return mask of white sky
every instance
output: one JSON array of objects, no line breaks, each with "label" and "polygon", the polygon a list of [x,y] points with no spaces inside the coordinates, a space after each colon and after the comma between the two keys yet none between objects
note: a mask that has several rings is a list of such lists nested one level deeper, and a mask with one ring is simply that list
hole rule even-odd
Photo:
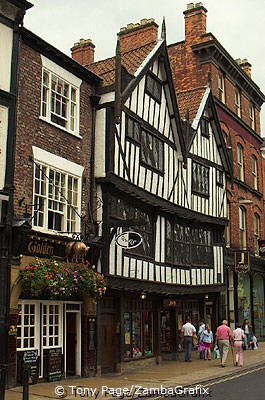
[{"label": "white sky", "polygon": [[[95,60],[103,59],[114,55],[116,43],[116,34],[120,28],[130,23],[137,23],[143,18],[154,18],[160,26],[164,15],[166,19],[168,44],[179,41],[184,39],[184,19],[183,12],[190,0],[100,0],[93,1],[84,0],[30,0],[35,6],[27,11],[24,26],[65,53],[70,55],[70,49],[80,38],[91,39],[96,46],[95,53]],[[208,9],[207,20],[207,31],[212,32],[231,55],[235,58],[247,58],[252,65],[252,78],[264,93],[265,91],[265,0],[204,0],[203,5]],[[261,115],[263,131],[262,136],[265,136],[265,110]]]}]

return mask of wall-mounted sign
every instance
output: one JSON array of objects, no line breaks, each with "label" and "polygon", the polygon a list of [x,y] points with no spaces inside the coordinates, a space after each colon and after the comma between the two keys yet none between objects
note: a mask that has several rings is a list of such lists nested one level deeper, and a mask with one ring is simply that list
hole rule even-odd
[{"label": "wall-mounted sign", "polygon": [[115,240],[117,245],[121,247],[126,249],[130,249],[138,247],[142,242],[143,238],[142,237],[139,233],[130,231],[128,231],[118,235]]},{"label": "wall-mounted sign", "polygon": [[265,240],[260,240],[258,241],[259,245],[259,256],[263,256],[264,258],[265,254]]},{"label": "wall-mounted sign", "polygon": [[235,272],[242,272],[247,273],[249,270],[250,272],[250,261],[249,252],[247,251],[236,251],[235,254]]}]

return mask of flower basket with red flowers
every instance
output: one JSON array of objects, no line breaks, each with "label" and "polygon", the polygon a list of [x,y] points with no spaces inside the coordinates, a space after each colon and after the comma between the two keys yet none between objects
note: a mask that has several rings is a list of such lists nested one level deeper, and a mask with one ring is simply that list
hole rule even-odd
[{"label": "flower basket with red flowers", "polygon": [[20,272],[23,294],[28,297],[42,297],[54,299],[67,298],[80,298],[83,294],[87,294],[93,298],[96,299],[100,298],[106,292],[106,283],[104,279],[104,276],[95,271],[95,267],[88,263],[75,264],[71,263],[61,263],[52,259],[49,260],[36,258],[35,261],[26,266],[24,270]]}]

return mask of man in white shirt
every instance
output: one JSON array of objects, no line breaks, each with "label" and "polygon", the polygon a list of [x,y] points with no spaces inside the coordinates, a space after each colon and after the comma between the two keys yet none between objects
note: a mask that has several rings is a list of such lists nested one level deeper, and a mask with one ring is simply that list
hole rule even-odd
[{"label": "man in white shirt", "polygon": [[194,326],[194,325],[191,324],[191,319],[188,317],[186,320],[186,324],[183,325],[181,331],[184,337],[185,355],[185,362],[189,362],[191,361],[192,343],[192,337],[196,334],[196,330]]}]

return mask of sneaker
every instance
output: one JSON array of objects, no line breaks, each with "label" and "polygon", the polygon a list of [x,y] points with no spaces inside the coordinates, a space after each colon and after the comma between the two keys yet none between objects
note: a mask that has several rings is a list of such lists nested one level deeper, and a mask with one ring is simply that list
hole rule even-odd
[{"label": "sneaker", "polygon": [[226,366],[222,364],[221,367],[224,368]]},{"label": "sneaker", "polygon": [[235,366],[238,366],[238,362],[235,362]]}]

